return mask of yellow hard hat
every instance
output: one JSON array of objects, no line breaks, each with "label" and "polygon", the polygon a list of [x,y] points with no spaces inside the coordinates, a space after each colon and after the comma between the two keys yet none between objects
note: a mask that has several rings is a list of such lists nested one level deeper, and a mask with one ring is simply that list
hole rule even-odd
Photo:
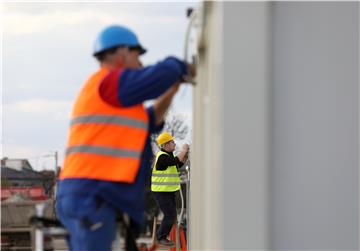
[{"label": "yellow hard hat", "polygon": [[160,134],[157,138],[157,143],[160,145],[162,145],[174,139],[171,135],[171,134],[167,132],[164,132]]}]

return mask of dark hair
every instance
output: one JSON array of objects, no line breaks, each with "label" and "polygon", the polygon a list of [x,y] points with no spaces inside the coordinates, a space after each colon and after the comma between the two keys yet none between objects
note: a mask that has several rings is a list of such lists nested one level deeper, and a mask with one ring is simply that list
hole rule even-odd
[{"label": "dark hair", "polygon": [[110,55],[114,54],[117,50],[117,49],[125,47],[123,46],[115,46],[117,47],[113,47],[97,53],[95,54],[94,55],[94,56],[97,60],[101,62],[105,60],[108,55]]}]

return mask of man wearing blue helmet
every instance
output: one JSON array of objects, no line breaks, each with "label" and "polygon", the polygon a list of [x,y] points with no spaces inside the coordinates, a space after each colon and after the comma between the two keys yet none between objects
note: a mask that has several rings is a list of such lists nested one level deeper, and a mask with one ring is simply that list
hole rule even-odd
[{"label": "man wearing blue helmet", "polygon": [[[174,57],[169,57],[154,65],[143,67],[139,58],[146,51],[140,43],[136,35],[129,29],[123,26],[113,25],[101,31],[96,40],[93,54],[100,63],[100,69],[90,76],[80,92],[73,108],[65,160],[60,173],[57,196],[57,214],[70,233],[68,241],[71,250],[111,250],[112,242],[115,238],[116,226],[115,221],[117,216],[120,212],[126,214],[132,223],[131,228],[138,230],[143,223],[144,209],[144,191],[146,180],[150,178],[151,171],[150,166],[152,153],[149,135],[162,129],[165,115],[177,90],[188,74],[194,75],[194,67]],[[131,242],[134,231],[127,231],[127,250],[137,250],[136,245]],[[148,108],[144,108],[143,101],[155,99],[154,104]]]}]

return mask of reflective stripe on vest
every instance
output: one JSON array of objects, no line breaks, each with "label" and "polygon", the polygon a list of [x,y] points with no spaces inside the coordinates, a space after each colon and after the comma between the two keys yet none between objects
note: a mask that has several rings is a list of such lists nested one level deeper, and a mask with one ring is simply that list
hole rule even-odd
[{"label": "reflective stripe on vest", "polygon": [[103,147],[97,146],[82,145],[80,146],[74,146],[67,148],[66,153],[66,155],[73,153],[92,153],[117,157],[123,157],[136,158],[140,157],[141,153],[140,151],[120,150],[121,149]]},{"label": "reflective stripe on vest", "polygon": [[80,116],[72,119],[70,124],[71,126],[76,124],[85,123],[99,123],[108,124],[125,125],[137,128],[147,129],[147,124],[143,121],[136,120],[128,118],[122,116],[104,115],[87,115],[83,116]]},{"label": "reflective stripe on vest", "polygon": [[179,182],[152,182],[153,185],[162,186],[174,186],[179,185]]},{"label": "reflective stripe on vest", "polygon": [[66,155],[60,175],[61,180],[68,178],[84,178],[131,183],[135,180],[140,164],[140,160],[148,132],[148,116],[144,107],[142,104],[129,107],[117,107],[110,105],[103,101],[98,92],[99,86],[104,77],[110,72],[106,69],[102,68],[90,78],[81,91],[77,99],[73,109],[70,125],[70,133],[66,151]]},{"label": "reflective stripe on vest", "polygon": [[169,166],[166,170],[160,171],[162,170],[156,170],[156,167],[158,159],[162,154],[167,154],[168,156],[168,153],[161,151],[159,151],[156,156],[156,159],[153,168],[152,175],[152,179],[151,190],[154,192],[169,192],[178,191],[180,188],[180,179],[178,171],[176,166]]}]

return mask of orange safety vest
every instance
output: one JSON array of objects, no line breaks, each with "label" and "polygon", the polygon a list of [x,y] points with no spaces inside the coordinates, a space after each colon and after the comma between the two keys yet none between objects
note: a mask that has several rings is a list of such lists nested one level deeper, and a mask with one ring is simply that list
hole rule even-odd
[{"label": "orange safety vest", "polygon": [[105,102],[101,97],[99,93],[99,87],[101,82],[109,72],[109,69],[102,68],[90,78],[82,89],[73,109],[69,136],[64,163],[60,175],[60,180],[71,178],[84,178],[111,181],[133,183],[136,177],[140,164],[140,160],[148,133],[148,115],[142,103],[131,107],[115,107]]}]

